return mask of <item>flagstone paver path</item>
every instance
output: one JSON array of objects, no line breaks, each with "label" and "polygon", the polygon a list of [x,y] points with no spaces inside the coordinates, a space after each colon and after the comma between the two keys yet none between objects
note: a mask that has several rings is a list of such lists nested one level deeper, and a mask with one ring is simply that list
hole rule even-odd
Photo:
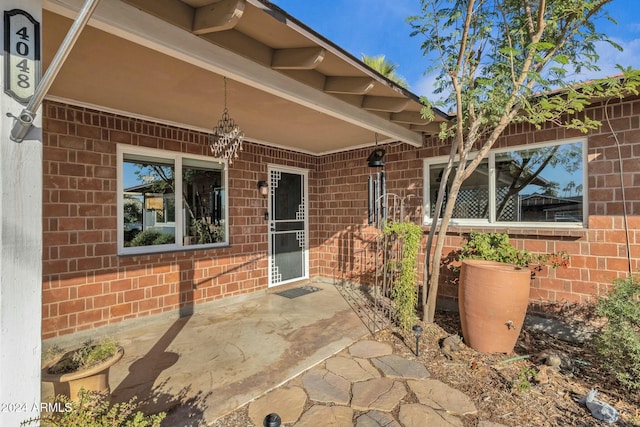
[{"label": "flagstone paver path", "polygon": [[[265,415],[276,412],[282,418],[282,426],[310,427],[418,427],[433,425],[448,427],[463,427],[461,416],[477,414],[477,408],[465,394],[437,380],[429,378],[430,374],[422,364],[392,354],[390,344],[367,340],[361,340],[353,345],[346,351],[332,357],[306,372],[302,376],[250,403],[248,409],[250,417],[255,426],[262,426]],[[481,421],[479,426],[494,427],[505,427],[499,424]],[[413,398],[403,401],[408,396]]]}]

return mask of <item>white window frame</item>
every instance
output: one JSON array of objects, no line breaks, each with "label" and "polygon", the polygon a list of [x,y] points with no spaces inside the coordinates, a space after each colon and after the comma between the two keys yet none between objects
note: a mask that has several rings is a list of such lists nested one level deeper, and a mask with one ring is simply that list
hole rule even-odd
[{"label": "white window frame", "polygon": [[[223,160],[206,156],[133,146],[125,144],[117,144],[117,241],[118,255],[130,255],[187,250],[200,250],[209,248],[224,247],[229,245],[229,240],[228,171],[227,163]],[[176,201],[175,224],[175,243],[163,245],[124,247],[124,194],[124,158],[127,154],[149,156],[174,162],[176,186],[174,196]],[[223,163],[222,172],[224,189],[224,241],[208,244],[183,245],[183,234],[182,181],[183,159],[192,159],[204,161],[214,164]]]},{"label": "white window frame", "polygon": [[[489,214],[487,219],[451,218],[450,226],[474,226],[504,228],[542,228],[581,229],[587,227],[588,215],[588,150],[586,138],[574,138],[572,139],[558,140],[542,143],[530,144],[491,150],[487,156],[489,169],[488,174],[489,179],[488,188],[489,194],[494,196],[489,198]],[[500,153],[570,144],[582,143],[582,172],[583,198],[582,202],[583,214],[582,222],[569,223],[559,222],[536,222],[514,221],[496,221],[495,174],[495,155]],[[423,224],[429,226],[433,224],[433,220],[430,216],[431,204],[437,201],[430,201],[430,177],[429,170],[430,166],[446,164],[450,156],[439,156],[423,160],[423,185],[424,215]],[[469,160],[475,158],[476,154],[470,153]]]}]

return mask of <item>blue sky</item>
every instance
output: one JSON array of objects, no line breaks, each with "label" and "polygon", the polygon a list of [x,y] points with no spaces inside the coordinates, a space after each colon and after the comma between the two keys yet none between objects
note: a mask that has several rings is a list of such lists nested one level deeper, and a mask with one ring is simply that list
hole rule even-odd
[{"label": "blue sky", "polygon": [[[421,38],[409,36],[411,30],[405,19],[420,12],[420,0],[270,0],[288,13],[358,58],[363,54],[372,55],[384,54],[391,62],[398,64],[397,73],[405,77],[409,83],[411,91],[419,95],[430,95],[434,77],[424,75],[428,63],[420,48]],[[583,80],[617,74],[616,64],[640,68],[640,0],[614,0],[608,7],[609,14],[619,23],[615,26],[607,21],[601,21],[597,28],[623,47],[624,51],[620,52],[606,44],[601,44],[599,65],[602,70],[596,74],[585,74]]]}]

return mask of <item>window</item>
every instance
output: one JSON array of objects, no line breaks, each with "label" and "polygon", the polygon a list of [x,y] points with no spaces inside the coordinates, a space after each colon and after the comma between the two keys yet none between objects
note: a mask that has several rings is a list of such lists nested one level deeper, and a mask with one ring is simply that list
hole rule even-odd
[{"label": "window", "polygon": [[118,208],[118,243],[119,253],[128,254],[175,250],[191,246],[219,246],[227,243],[226,175],[222,164],[207,157],[118,145],[118,183],[119,187]]},{"label": "window", "polygon": [[[585,169],[586,144],[582,141],[573,141],[557,144],[545,144],[533,145],[522,148],[503,149],[491,151],[469,178],[462,183],[452,217],[452,223],[462,225],[480,225],[484,224],[509,225],[524,225],[583,226],[586,208]],[[425,160],[425,199],[427,215],[425,221],[429,224],[435,215],[435,205],[443,172],[448,158],[441,157]],[[449,190],[455,170],[449,176]],[[445,203],[448,195],[445,191],[444,198]]]}]

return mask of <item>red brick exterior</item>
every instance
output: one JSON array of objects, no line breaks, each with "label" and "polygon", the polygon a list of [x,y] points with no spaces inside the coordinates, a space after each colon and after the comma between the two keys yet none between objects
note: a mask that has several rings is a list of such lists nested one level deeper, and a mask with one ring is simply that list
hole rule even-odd
[{"label": "red brick exterior", "polygon": [[[318,186],[315,171],[316,157],[247,143],[245,149],[229,169],[229,247],[207,250],[187,250],[169,253],[129,256],[117,256],[116,215],[117,182],[116,144],[120,143],[204,155],[209,150],[205,134],[55,103],[46,102],[44,117],[43,270],[43,338],[66,334],[128,319],[187,307],[191,305],[267,288],[267,223],[263,217],[268,201],[259,195],[256,183],[267,178],[267,163],[309,169],[309,213],[311,218],[318,218],[315,190]],[[317,225],[310,220],[310,247],[315,248],[318,244]],[[310,262],[311,275],[317,275],[316,262]]]},{"label": "red brick exterior", "polygon": [[[170,311],[231,296],[263,290],[267,288],[267,222],[262,218],[268,201],[259,196],[256,183],[267,178],[267,164],[292,166],[309,170],[309,219],[310,275],[367,282],[373,269],[372,242],[376,231],[367,225],[367,178],[372,171],[365,163],[371,148],[320,156],[315,156],[249,143],[229,168],[229,247],[134,256],[118,256],[116,238],[116,170],[116,143],[207,155],[207,134],[47,101],[44,106],[43,283],[43,339],[138,317]],[[552,229],[537,230],[521,228],[495,229],[508,232],[517,246],[540,252],[566,251],[571,257],[570,266],[541,272],[533,282],[531,301],[586,302],[603,293],[616,277],[624,277],[628,271],[626,243],[616,143],[606,125],[588,135],[588,227],[580,230]],[[632,272],[640,268],[640,99],[610,102],[607,111],[621,145],[625,182]],[[412,195],[422,198],[423,158],[448,154],[448,147],[434,137],[418,149],[399,143],[386,145],[387,191],[403,197]],[[573,138],[580,134],[550,126],[539,130],[515,124],[499,142],[500,147]],[[450,228],[447,251],[459,245],[461,236],[470,229]],[[442,296],[455,296],[455,287],[443,283]],[[603,121],[603,106],[593,106],[594,117]],[[411,202],[408,210],[416,214],[416,204]]]}]

